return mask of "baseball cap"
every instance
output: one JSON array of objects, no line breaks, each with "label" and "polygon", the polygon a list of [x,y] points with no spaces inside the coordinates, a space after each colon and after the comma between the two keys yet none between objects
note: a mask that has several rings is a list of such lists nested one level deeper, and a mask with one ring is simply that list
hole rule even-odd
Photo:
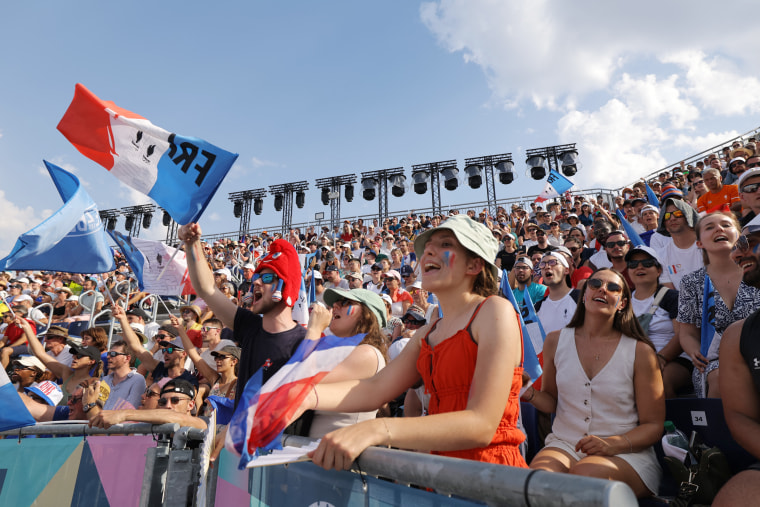
[{"label": "baseball cap", "polygon": [[234,357],[239,360],[240,356],[241,349],[238,347],[232,345],[228,345],[217,351],[210,352],[212,356],[215,357],[222,355],[226,355]]},{"label": "baseball cap", "polygon": [[375,316],[378,322],[380,328],[384,328],[387,324],[386,309],[381,296],[371,291],[364,289],[354,289],[350,290],[340,289],[328,289],[323,293],[323,298],[326,305],[330,307],[339,299],[343,298],[360,303],[367,307]]},{"label": "baseball cap", "polygon": [[51,381],[42,381],[44,382],[34,383],[28,387],[24,388],[25,392],[37,395],[44,400],[49,406],[57,406],[59,402],[63,399],[63,394],[61,389],[58,385]]},{"label": "baseball cap", "polygon": [[632,256],[636,253],[644,253],[656,261],[662,267],[662,263],[655,250],[649,246],[643,245],[638,245],[632,247],[627,253],[625,257],[626,262],[630,260]]},{"label": "baseball cap", "polygon": [[170,341],[166,340],[163,340],[159,341],[159,345],[163,347],[171,347],[178,348],[184,350],[184,345],[183,345],[181,337],[178,336],[176,337]]},{"label": "baseball cap", "polygon": [[184,394],[194,399],[196,394],[196,390],[192,383],[186,380],[180,378],[176,378],[167,382],[161,390],[161,396],[166,393],[175,393]]},{"label": "baseball cap", "polygon": [[101,353],[99,349],[93,346],[70,346],[70,353],[73,355],[79,355],[87,357],[94,360],[98,363],[101,359]]},{"label": "baseball cap", "polygon": [[400,268],[399,272],[402,277],[412,275],[414,272],[413,268],[409,265],[404,265]]},{"label": "baseball cap", "polygon": [[46,371],[46,366],[37,357],[33,356],[26,355],[22,356],[15,360],[13,362],[26,367],[33,367],[37,369],[42,372]]}]

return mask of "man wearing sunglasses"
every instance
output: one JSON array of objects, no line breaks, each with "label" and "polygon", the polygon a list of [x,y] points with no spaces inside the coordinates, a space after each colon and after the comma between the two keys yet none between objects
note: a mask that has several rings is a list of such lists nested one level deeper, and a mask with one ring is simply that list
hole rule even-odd
[{"label": "man wearing sunglasses", "polygon": [[560,252],[549,252],[542,257],[539,266],[544,284],[549,288],[546,296],[534,303],[536,314],[539,319],[544,330],[547,333],[561,329],[567,325],[575,312],[579,291],[570,287],[569,278],[570,268],[566,257]]},{"label": "man wearing sunglasses", "polygon": [[[760,309],[745,319],[733,323],[724,332],[721,339],[719,356],[720,364],[720,386],[725,418],[732,436],[741,447],[752,455],[756,460],[760,460],[760,387],[760,379],[757,366],[760,362],[760,349],[757,338],[760,334]],[[732,260],[743,269],[743,280],[745,284],[755,287],[760,287],[760,218],[756,217],[742,229],[742,234],[731,255]],[[748,498],[756,498],[760,493],[760,471],[753,465],[748,469],[737,474],[722,487],[714,501],[714,505],[739,505],[746,504]]]},{"label": "man wearing sunglasses", "polygon": [[[224,326],[233,330],[233,340],[239,343],[242,348],[238,379],[238,385],[245,386],[251,376],[260,368],[266,365],[262,380],[267,380],[288,361],[305,336],[306,329],[293,321],[292,308],[298,298],[301,282],[301,267],[297,253],[291,244],[283,240],[275,240],[270,243],[268,254],[260,260],[255,272],[251,293],[251,309],[239,308],[215,286],[213,276],[204,259],[201,243],[201,229],[198,224],[190,223],[179,228],[178,237],[186,243],[188,271],[194,289]],[[236,405],[244,389],[236,389]]]},{"label": "man wearing sunglasses", "polygon": [[748,169],[740,176],[737,182],[742,206],[745,213],[740,220],[740,225],[745,226],[751,222],[760,212],[760,172],[760,156],[753,156],[747,162]]},{"label": "man wearing sunglasses", "polygon": [[666,198],[662,204],[659,225],[656,233],[651,236],[650,245],[656,252],[663,265],[663,274],[660,280],[662,284],[670,288],[680,288],[680,283],[683,276],[702,267],[704,263],[701,250],[697,246],[695,226],[699,216],[695,209],[683,200],[676,198]]},{"label": "man wearing sunglasses", "polygon": [[135,409],[115,410],[98,410],[95,405],[99,388],[99,382],[94,382],[83,390],[83,402],[85,407],[93,407],[86,412],[91,427],[107,428],[127,421],[144,422],[154,424],[177,423],[184,427],[193,427],[203,430],[207,429],[207,423],[203,418],[192,415],[195,408],[196,387],[191,383],[181,379],[172,379],[162,388],[157,409],[139,410]]},{"label": "man wearing sunglasses", "polygon": [[108,356],[109,374],[102,379],[110,387],[110,395],[103,408],[109,410],[121,405],[125,402],[135,408],[139,407],[141,402],[141,396],[146,387],[145,378],[132,369],[130,364],[132,356],[126,341],[120,340],[112,343]]},{"label": "man wearing sunglasses", "polygon": [[223,326],[222,322],[216,318],[212,318],[205,321],[201,327],[202,339],[201,357],[211,368],[216,369],[216,363],[212,353],[218,351],[227,346],[236,346],[234,342],[230,340],[221,338]]}]

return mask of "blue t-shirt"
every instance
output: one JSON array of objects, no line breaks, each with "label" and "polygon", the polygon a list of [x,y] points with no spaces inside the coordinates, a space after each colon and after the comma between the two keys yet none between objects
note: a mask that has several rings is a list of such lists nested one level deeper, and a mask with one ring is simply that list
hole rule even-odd
[{"label": "blue t-shirt", "polygon": [[[532,303],[533,301],[534,306],[536,302],[543,298],[548,288],[544,284],[532,283],[527,287]],[[519,289],[514,289],[513,292],[517,301],[521,308],[525,307],[524,306],[524,291]]]}]

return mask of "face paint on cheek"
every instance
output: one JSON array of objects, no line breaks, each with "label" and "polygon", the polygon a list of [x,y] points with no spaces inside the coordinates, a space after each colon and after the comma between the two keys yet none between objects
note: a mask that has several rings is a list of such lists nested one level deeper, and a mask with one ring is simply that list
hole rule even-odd
[{"label": "face paint on cheek", "polygon": [[752,248],[752,253],[756,255],[759,253],[760,253],[760,243],[759,243]]},{"label": "face paint on cheek", "polygon": [[350,316],[354,314],[356,309],[354,305],[348,305],[348,307],[346,313],[347,316]]}]

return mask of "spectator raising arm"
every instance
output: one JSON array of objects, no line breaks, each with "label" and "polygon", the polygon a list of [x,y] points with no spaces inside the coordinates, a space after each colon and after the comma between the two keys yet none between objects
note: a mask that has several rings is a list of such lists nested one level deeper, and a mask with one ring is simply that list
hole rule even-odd
[{"label": "spectator raising arm", "polygon": [[15,324],[23,330],[29,345],[30,349],[35,356],[42,361],[45,365],[56,377],[65,381],[72,373],[71,368],[55,359],[55,358],[46,352],[45,348],[34,333],[29,323],[22,317],[16,315]]},{"label": "spectator raising arm", "polygon": [[141,361],[141,365],[148,371],[153,371],[160,362],[154,358],[152,353],[144,348],[140,340],[134,332],[129,324],[126,314],[123,308],[117,304],[112,310],[113,317],[118,320],[121,326],[124,339],[136,357]]}]

